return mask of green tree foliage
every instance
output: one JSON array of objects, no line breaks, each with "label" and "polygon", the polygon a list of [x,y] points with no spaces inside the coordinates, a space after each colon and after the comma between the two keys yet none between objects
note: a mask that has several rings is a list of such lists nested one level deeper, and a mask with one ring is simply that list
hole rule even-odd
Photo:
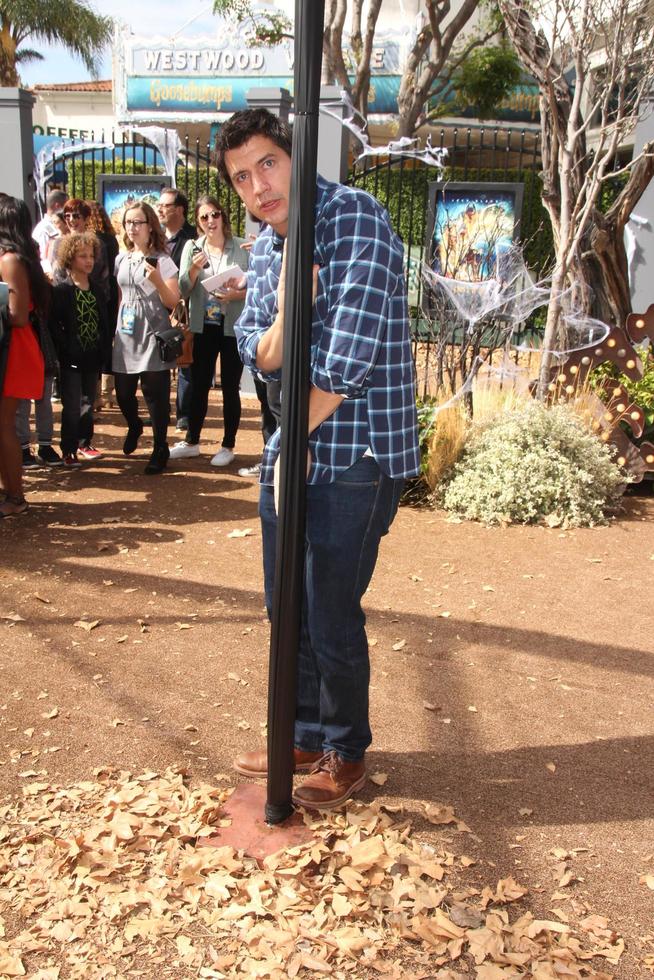
[{"label": "green tree foliage", "polygon": [[473,50],[452,76],[452,87],[456,96],[457,103],[463,108],[474,108],[478,117],[483,120],[496,116],[498,108],[521,79],[522,72],[516,53],[505,43],[494,46],[487,46]]},{"label": "green tree foliage", "polygon": [[32,49],[20,48],[28,38],[41,43],[59,43],[75,56],[79,57],[92,75],[97,78],[97,58],[112,38],[113,20],[109,17],[98,15],[85,0],[0,0],[0,85],[11,87],[20,84],[18,69],[19,62],[40,59],[40,54]]},{"label": "green tree foliage", "polygon": [[239,23],[246,23],[250,29],[249,36],[249,44],[253,46],[275,46],[285,39],[292,36],[292,24],[285,15],[267,11],[255,10],[250,0],[214,0],[213,13],[220,15],[230,15],[235,17]]}]

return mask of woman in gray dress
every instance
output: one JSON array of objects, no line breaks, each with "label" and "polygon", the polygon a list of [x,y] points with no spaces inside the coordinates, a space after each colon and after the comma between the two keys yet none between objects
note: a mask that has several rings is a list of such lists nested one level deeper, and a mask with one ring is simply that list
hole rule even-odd
[{"label": "woman in gray dress", "polygon": [[143,201],[127,207],[123,216],[124,241],[127,249],[116,258],[115,272],[119,288],[120,300],[112,361],[117,402],[127,422],[128,430],[123,447],[125,455],[133,454],[143,430],[143,423],[139,417],[136,393],[139,380],[152,422],[155,448],[145,469],[146,474],[160,474],[166,466],[169,456],[167,433],[170,417],[170,365],[160,358],[156,337],[156,333],[169,327],[169,312],[180,299],[176,267],[166,250],[164,234],[152,207]]}]

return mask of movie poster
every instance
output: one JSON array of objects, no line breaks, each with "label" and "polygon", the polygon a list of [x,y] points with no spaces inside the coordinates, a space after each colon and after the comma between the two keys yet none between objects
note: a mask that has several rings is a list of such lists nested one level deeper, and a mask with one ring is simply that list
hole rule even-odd
[{"label": "movie poster", "polygon": [[511,183],[432,183],[430,187],[430,205],[427,248],[430,267],[439,275],[465,282],[480,282],[494,277],[498,253],[511,247],[518,235],[522,204],[523,185]]}]

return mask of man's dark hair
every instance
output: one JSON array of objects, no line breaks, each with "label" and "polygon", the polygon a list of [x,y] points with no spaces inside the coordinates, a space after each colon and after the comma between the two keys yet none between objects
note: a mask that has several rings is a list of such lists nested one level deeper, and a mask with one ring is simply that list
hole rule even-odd
[{"label": "man's dark hair", "polygon": [[225,165],[225,153],[230,150],[237,149],[256,136],[263,136],[269,139],[290,157],[292,148],[292,130],[288,124],[265,108],[236,111],[219,131],[215,145],[218,169],[221,177],[226,183],[231,185],[231,180]]},{"label": "man's dark hair", "polygon": [[188,214],[189,205],[187,196],[179,189],[171,187],[165,187],[161,189],[161,194],[173,194],[175,195],[173,203],[176,206],[181,206],[183,210],[184,218],[186,221]]}]

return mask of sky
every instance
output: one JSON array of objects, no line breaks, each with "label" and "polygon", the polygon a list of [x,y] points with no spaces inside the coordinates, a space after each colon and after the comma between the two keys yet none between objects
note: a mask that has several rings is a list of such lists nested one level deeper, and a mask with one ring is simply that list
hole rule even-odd
[{"label": "sky", "polygon": [[[103,0],[101,12],[129,25],[135,34],[152,37],[156,34],[170,37],[187,26],[193,35],[201,34],[214,35],[216,30],[216,19],[212,13],[213,3],[209,0],[186,0],[182,3],[178,0]],[[26,45],[40,51],[44,56],[45,61],[29,63],[21,67],[22,84],[29,86],[42,83],[86,81],[91,77],[81,61],[74,58],[59,46],[46,45],[35,39],[28,39]],[[107,50],[99,65],[99,79],[111,79],[111,51]],[[98,10],[100,5],[92,2],[91,6]],[[157,24],[157,30],[153,31],[153,24]]]}]

